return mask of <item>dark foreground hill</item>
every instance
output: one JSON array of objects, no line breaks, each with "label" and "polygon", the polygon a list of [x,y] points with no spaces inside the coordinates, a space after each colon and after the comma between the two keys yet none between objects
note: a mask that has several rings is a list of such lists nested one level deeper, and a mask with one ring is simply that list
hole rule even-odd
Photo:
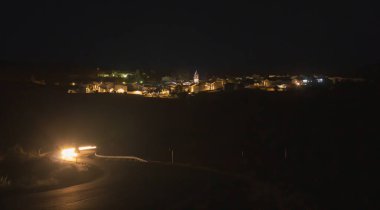
[{"label": "dark foreground hill", "polygon": [[253,179],[274,184],[289,193],[301,193],[319,206],[329,209],[345,208],[360,209],[373,209],[379,205],[375,197],[377,154],[379,144],[376,137],[378,133],[379,93],[375,87],[362,86],[358,87],[347,86],[328,90],[312,89],[292,92],[274,93],[247,91],[228,93],[204,94],[177,100],[157,99],[118,95],[70,95],[44,89],[7,92],[3,94],[3,101],[0,114],[2,122],[0,135],[2,152],[14,144],[20,144],[25,147],[46,149],[65,144],[93,143],[98,145],[101,153],[136,155],[151,160],[170,161],[173,149],[175,162],[215,168],[246,176]]}]

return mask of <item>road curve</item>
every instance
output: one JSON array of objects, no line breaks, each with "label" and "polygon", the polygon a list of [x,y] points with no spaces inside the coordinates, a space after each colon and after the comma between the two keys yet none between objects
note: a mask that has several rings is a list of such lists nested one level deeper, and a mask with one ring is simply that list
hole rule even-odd
[{"label": "road curve", "polygon": [[136,161],[140,162],[147,163],[148,161],[138,157],[132,156],[112,156],[102,155],[95,153],[95,157],[99,158],[108,159],[120,159],[125,160]]},{"label": "road curve", "polygon": [[246,195],[242,188],[244,184],[229,177],[224,177],[213,173],[180,167],[151,163],[130,162],[119,160],[108,160],[97,159],[88,161],[104,170],[104,176],[91,182],[65,188],[43,192],[18,195],[11,195],[0,198],[0,209],[4,210],[8,209],[12,210],[21,209],[190,209],[197,209],[201,208],[212,209],[244,209],[248,204],[246,200]]}]

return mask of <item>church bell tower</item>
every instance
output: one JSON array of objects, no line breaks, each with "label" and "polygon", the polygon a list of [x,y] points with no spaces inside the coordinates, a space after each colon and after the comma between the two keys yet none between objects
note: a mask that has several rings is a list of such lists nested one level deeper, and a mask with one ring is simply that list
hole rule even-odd
[{"label": "church bell tower", "polygon": [[199,75],[197,71],[196,71],[194,75],[194,82],[195,84],[199,84]]}]

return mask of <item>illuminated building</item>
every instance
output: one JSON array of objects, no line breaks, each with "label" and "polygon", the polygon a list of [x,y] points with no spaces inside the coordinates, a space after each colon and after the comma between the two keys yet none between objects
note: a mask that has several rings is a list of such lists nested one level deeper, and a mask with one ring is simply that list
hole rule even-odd
[{"label": "illuminated building", "polygon": [[166,89],[164,89],[160,91],[159,95],[162,96],[166,97],[170,96],[170,90]]},{"label": "illuminated building", "polygon": [[292,84],[293,80],[286,76],[280,76],[276,77],[272,76],[262,81],[263,87],[267,88],[268,89],[274,88],[277,89],[285,89]]},{"label": "illuminated building", "polygon": [[206,86],[205,90],[215,91],[216,90],[222,90],[224,86],[224,82],[225,84],[224,80],[220,79],[216,79],[216,80],[209,82],[208,82],[204,85]]},{"label": "illuminated building", "polygon": [[143,92],[139,90],[134,90],[136,91],[130,91],[126,92],[129,94],[136,95],[143,95]]},{"label": "illuminated building", "polygon": [[70,94],[71,93],[79,93],[75,90],[70,89],[66,92]]},{"label": "illuminated building", "polygon": [[261,85],[257,79],[253,84],[252,86],[252,83],[247,87],[252,88],[259,88],[263,90],[270,91],[285,91],[289,88],[294,86],[292,85],[295,85],[295,82],[299,80],[293,79],[288,75],[283,76],[281,75],[271,75],[265,79],[261,80]]},{"label": "illuminated building", "polygon": [[199,75],[197,71],[196,71],[194,75],[194,82],[195,84],[199,84]]},{"label": "illuminated building", "polygon": [[191,85],[189,88],[189,92],[192,93],[198,93],[200,91],[199,88],[200,90],[199,85],[195,84]]},{"label": "illuminated building", "polygon": [[127,93],[127,86],[125,85],[118,84],[114,86],[115,92],[118,93]]}]

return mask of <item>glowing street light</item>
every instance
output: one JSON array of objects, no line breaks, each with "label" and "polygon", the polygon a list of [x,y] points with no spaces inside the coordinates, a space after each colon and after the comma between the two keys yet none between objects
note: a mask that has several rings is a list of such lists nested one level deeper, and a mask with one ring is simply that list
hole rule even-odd
[{"label": "glowing street light", "polygon": [[67,149],[62,149],[61,152],[61,158],[65,160],[72,160],[78,156],[78,153],[77,153],[75,148],[65,148]]},{"label": "glowing street light", "polygon": [[60,151],[61,157],[59,157],[63,160],[70,161],[74,161],[76,162],[78,157],[81,156],[87,155],[92,153],[95,152],[95,151],[97,147],[94,145],[88,145],[84,146],[74,147],[65,148]]}]

